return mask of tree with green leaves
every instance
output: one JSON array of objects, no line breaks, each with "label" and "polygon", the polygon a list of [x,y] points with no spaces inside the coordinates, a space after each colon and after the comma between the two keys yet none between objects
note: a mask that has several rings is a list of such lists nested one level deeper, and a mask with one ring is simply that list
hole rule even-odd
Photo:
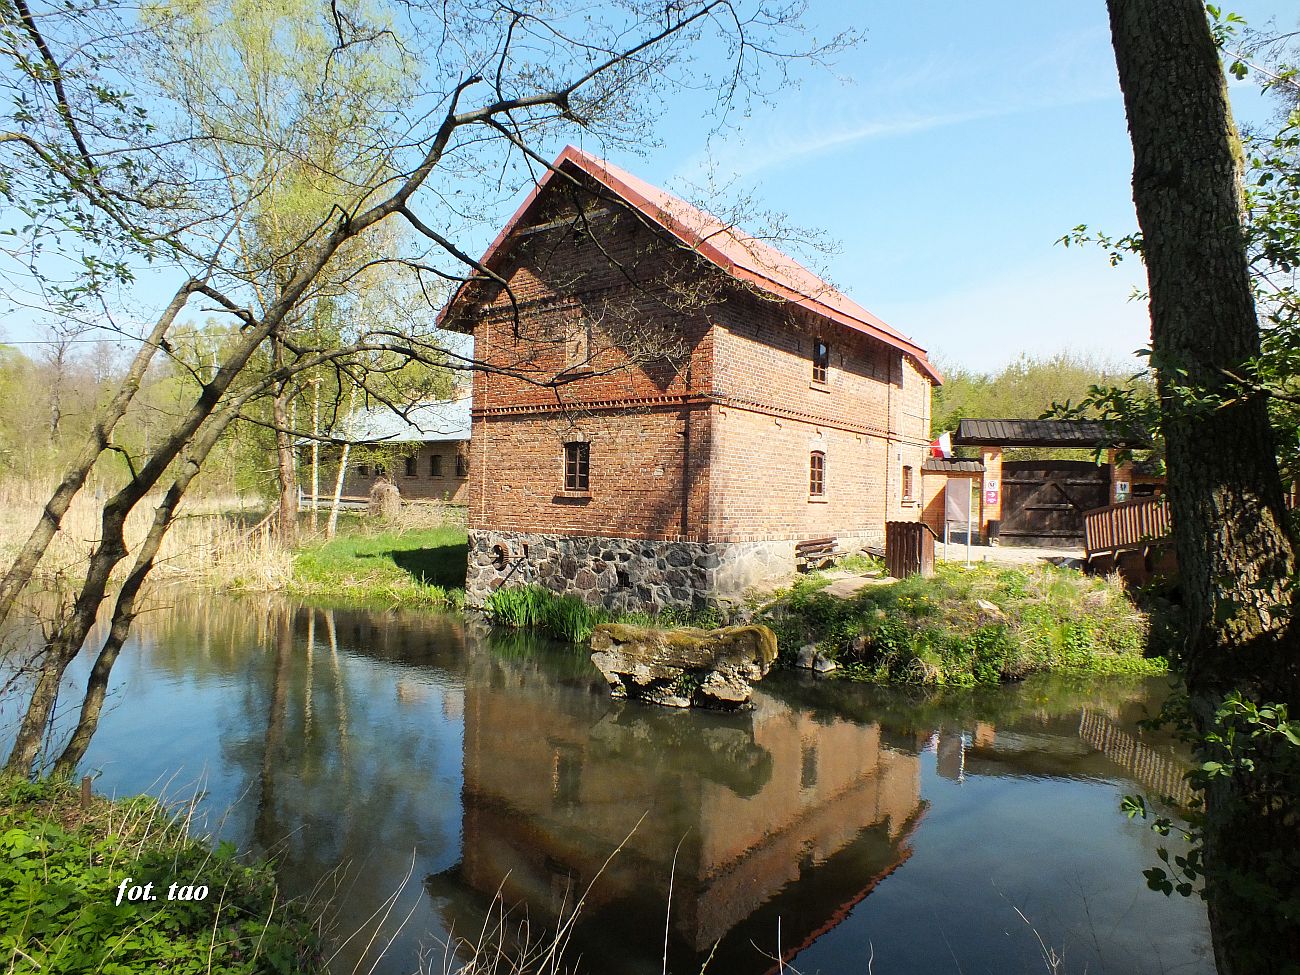
[{"label": "tree with green leaves", "polygon": [[[350,320],[346,336],[316,335],[303,325],[315,301],[357,295],[368,273],[403,275],[409,292],[437,300],[446,287],[476,276],[505,284],[456,240],[485,219],[489,203],[546,172],[556,139],[572,137],[640,146],[658,100],[705,77],[695,55],[705,50],[710,70],[727,65],[715,86],[720,117],[748,93],[779,90],[792,59],[820,59],[843,40],[790,50],[801,10],[760,0],[684,0],[668,4],[618,0],[598,7],[562,0],[537,10],[511,8],[491,0],[333,4],[308,9],[309,25],[288,17],[249,37],[235,58],[173,78],[159,70],[218,17],[231,22],[277,16],[275,8],[235,1],[148,7],[130,29],[90,36],[42,30],[42,13],[33,13],[25,45],[0,66],[41,95],[69,125],[51,128],[66,149],[89,131],[84,157],[97,160],[93,124],[63,83],[88,47],[104,52],[98,63],[124,93],[113,97],[145,119],[145,128],[111,151],[137,159],[146,187],[166,197],[136,220],[114,209],[132,235],[163,242],[178,290],[147,331],[121,391],[98,417],[87,447],[70,468],[0,585],[0,625],[9,617],[86,475],[107,449],[156,351],[171,356],[170,332],[181,310],[197,302],[233,323],[219,361],[197,379],[191,396],[145,452],[125,458],[130,474],[103,506],[99,535],[66,612],[56,619],[39,657],[8,768],[23,775],[31,771],[67,666],[83,645],[106,600],[112,604],[77,731],[55,765],[73,768],[94,729],[106,674],[128,634],[159,547],[193,481],[232,423],[251,419],[250,408],[318,370],[335,370],[340,392],[356,385],[370,400],[393,402],[373,377],[375,361],[445,366],[450,355],[426,317],[411,322]],[[304,82],[246,97],[242,67],[260,79],[277,77],[262,68],[295,49]],[[148,534],[131,552],[126,545],[125,519],[143,503],[154,507]],[[398,81],[373,88],[353,83],[371,61],[395,72]],[[397,254],[375,245],[390,227],[400,228]],[[272,409],[271,425],[278,435],[300,432]],[[317,113],[342,99],[349,111]],[[142,164],[156,154],[166,162],[151,171]]]},{"label": "tree with green leaves", "polygon": [[1205,805],[1200,859],[1178,866],[1193,881],[1204,871],[1219,971],[1235,973],[1293,970],[1300,953],[1300,744],[1300,726],[1287,717],[1300,712],[1300,641],[1295,618],[1296,541],[1289,526],[1267,396],[1249,380],[1261,354],[1260,326],[1250,271],[1242,146],[1231,117],[1220,51],[1200,0],[1108,0],[1113,40],[1134,152],[1133,188],[1148,279],[1152,327],[1151,360],[1156,379],[1185,612],[1185,634],[1179,657],[1188,686],[1189,714],[1200,756]]}]

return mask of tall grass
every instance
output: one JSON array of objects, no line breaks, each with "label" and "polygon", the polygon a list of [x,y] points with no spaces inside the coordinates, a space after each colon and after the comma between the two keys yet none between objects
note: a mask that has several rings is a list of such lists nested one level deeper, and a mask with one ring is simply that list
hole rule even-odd
[{"label": "tall grass", "polygon": [[573,643],[581,643],[589,639],[596,625],[610,620],[611,616],[605,609],[587,606],[577,596],[556,594],[539,585],[527,585],[516,587],[498,589],[485,600],[485,608],[494,623],[510,627],[539,629],[553,637]]},{"label": "tall grass", "polygon": [[657,613],[639,612],[615,613],[600,607],[589,606],[576,596],[556,594],[537,584],[498,589],[486,599],[484,607],[493,623],[509,627],[538,629],[556,638],[573,643],[586,642],[596,626],[605,621],[660,628],[688,626],[712,629],[725,625],[726,621],[717,609],[709,608],[684,608],[666,607]]},{"label": "tall grass", "polygon": [[[263,578],[268,589],[289,578],[291,562],[264,533],[250,534],[248,530],[261,518],[265,505],[240,498],[200,498],[184,502],[163,543],[156,562],[156,576],[205,576],[220,584],[242,576]],[[99,539],[103,500],[88,490],[75,497],[37,572],[47,583],[76,578],[84,568],[90,552]],[[10,564],[36,524],[49,497],[36,486],[13,481],[0,483],[0,569]],[[147,499],[127,519],[125,534],[128,550],[133,552],[150,529],[155,507]],[[118,571],[126,572],[129,558]]]}]

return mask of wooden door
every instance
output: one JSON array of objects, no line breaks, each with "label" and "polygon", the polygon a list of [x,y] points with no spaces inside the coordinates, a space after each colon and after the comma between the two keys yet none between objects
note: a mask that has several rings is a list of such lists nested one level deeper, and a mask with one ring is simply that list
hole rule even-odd
[{"label": "wooden door", "polygon": [[1003,500],[1001,538],[1012,544],[1039,545],[1083,545],[1083,512],[1107,505],[1109,498],[1109,468],[1086,461],[1004,461],[1002,476]]}]

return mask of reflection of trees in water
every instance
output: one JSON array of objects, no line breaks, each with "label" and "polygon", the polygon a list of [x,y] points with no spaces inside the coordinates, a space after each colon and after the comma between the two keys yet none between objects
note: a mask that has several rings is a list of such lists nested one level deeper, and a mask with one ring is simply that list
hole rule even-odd
[{"label": "reflection of trees in water", "polygon": [[[342,864],[344,871],[334,906],[340,931],[360,930],[373,910],[395,891],[411,866],[412,851],[429,866],[447,862],[453,854],[456,800],[462,706],[463,624],[455,617],[301,608],[276,600],[197,602],[156,615],[143,643],[151,667],[186,680],[218,680],[229,685],[231,706],[219,725],[223,771],[241,802],[234,815],[248,822],[239,845],[276,858],[278,874],[290,894],[307,893]],[[395,953],[412,958],[424,926],[413,924],[407,943]]]}]

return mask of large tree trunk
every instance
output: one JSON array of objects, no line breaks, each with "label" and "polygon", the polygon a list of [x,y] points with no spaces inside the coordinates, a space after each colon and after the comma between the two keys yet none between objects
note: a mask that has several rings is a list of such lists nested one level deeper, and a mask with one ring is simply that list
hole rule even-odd
[{"label": "large tree trunk", "polygon": [[[1206,733],[1225,694],[1234,688],[1255,701],[1283,702],[1300,712],[1300,660],[1291,619],[1295,548],[1286,526],[1283,494],[1264,398],[1232,396],[1231,380],[1259,350],[1259,332],[1247,265],[1240,146],[1229,109],[1224,75],[1201,0],[1108,0],[1113,40],[1134,150],[1134,195],[1149,280],[1153,355],[1162,407],[1173,521],[1188,623],[1182,657],[1197,731]],[[1216,956],[1221,973],[1277,971],[1281,958],[1300,956],[1300,918],[1261,928],[1262,906],[1233,885],[1233,878],[1297,887],[1297,877],[1281,878],[1268,870],[1279,854],[1293,848],[1297,798],[1268,797],[1253,773],[1216,781],[1208,794],[1205,851]],[[1203,741],[1204,758],[1222,757]],[[1281,848],[1277,844],[1289,828],[1293,840]]]}]

